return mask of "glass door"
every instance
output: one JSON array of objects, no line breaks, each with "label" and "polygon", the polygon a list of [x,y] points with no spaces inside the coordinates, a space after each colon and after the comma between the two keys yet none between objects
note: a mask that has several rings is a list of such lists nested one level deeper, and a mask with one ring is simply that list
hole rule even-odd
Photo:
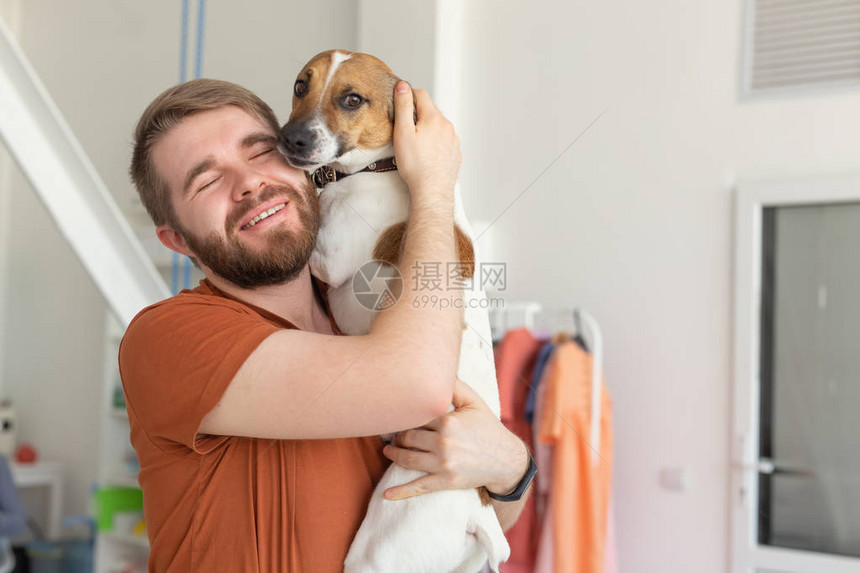
[{"label": "glass door", "polygon": [[738,439],[733,476],[733,571],[739,573],[835,573],[860,572],[860,198],[856,201],[769,204],[753,200],[746,204],[753,210],[754,256],[746,260],[750,267],[749,289],[739,288],[737,293],[750,299],[748,337],[738,329],[737,337],[746,347],[737,349],[735,402]]}]

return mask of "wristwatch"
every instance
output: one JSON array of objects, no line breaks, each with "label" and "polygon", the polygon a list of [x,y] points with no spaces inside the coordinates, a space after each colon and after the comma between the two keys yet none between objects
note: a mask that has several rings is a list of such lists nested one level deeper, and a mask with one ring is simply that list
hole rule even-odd
[{"label": "wristwatch", "polygon": [[488,495],[493,499],[504,502],[510,502],[520,500],[534,478],[537,470],[536,462],[529,451],[529,465],[525,474],[516,487],[512,492],[506,495],[502,495],[496,494],[489,490],[487,490]]}]

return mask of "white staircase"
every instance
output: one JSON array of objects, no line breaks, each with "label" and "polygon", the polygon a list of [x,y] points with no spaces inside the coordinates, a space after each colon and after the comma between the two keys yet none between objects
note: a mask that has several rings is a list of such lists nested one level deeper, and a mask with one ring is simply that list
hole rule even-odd
[{"label": "white staircase", "polygon": [[61,233],[72,247],[122,325],[126,326],[140,309],[170,295],[169,289],[141,245],[90,161],[4,24],[0,20],[0,136],[50,213]]}]

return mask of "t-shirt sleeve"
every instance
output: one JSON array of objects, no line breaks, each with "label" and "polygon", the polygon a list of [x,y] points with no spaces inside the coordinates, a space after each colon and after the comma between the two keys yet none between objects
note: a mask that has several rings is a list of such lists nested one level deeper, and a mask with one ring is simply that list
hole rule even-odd
[{"label": "t-shirt sleeve", "polygon": [[154,445],[166,452],[182,455],[207,453],[227,438],[221,437],[196,438],[204,417],[217,405],[239,368],[263,340],[280,328],[247,310],[224,299],[210,300],[192,295],[180,296],[144,310],[130,324],[120,346],[119,359],[120,371],[128,407],[134,418]]}]

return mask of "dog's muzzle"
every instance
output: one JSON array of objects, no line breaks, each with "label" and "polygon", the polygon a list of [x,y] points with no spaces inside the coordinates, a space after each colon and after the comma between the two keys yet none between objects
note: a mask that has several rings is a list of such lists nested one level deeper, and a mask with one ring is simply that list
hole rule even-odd
[{"label": "dog's muzzle", "polygon": [[305,167],[318,163],[312,160],[311,157],[317,148],[318,140],[318,134],[316,130],[310,129],[307,123],[288,123],[283,126],[278,135],[278,143],[281,151],[293,166],[298,167]]}]

